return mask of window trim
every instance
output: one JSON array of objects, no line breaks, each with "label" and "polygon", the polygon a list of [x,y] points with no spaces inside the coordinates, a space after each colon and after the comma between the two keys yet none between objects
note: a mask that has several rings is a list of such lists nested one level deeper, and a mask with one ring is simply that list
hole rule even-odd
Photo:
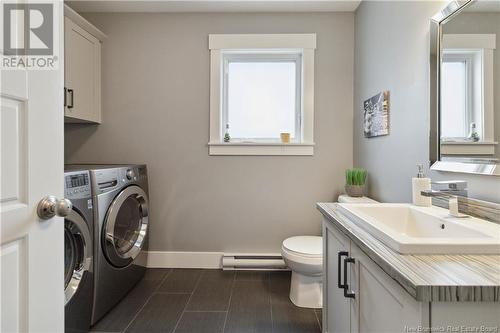
[{"label": "window trim", "polygon": [[[313,135],[314,125],[314,54],[316,46],[316,34],[233,34],[229,35],[211,34],[209,38],[210,62],[210,137],[208,145],[210,155],[314,155],[314,139]],[[268,141],[262,142],[258,140],[223,143],[223,99],[225,98],[223,88],[224,70],[224,55],[233,52],[243,52],[247,53],[251,50],[261,50],[267,53],[289,53],[293,50],[302,54],[302,64],[301,68],[302,84],[300,97],[302,109],[300,114],[301,130],[301,138],[300,142],[285,144],[278,141]]]},{"label": "window trim", "polygon": [[480,78],[479,77],[482,91],[481,96],[478,96],[478,101],[483,107],[480,122],[476,122],[481,138],[480,142],[494,142],[495,135],[494,122],[494,51],[496,48],[496,34],[443,34],[442,39],[442,47],[448,52],[452,51],[469,50],[474,49],[479,52],[478,55],[481,59]]}]

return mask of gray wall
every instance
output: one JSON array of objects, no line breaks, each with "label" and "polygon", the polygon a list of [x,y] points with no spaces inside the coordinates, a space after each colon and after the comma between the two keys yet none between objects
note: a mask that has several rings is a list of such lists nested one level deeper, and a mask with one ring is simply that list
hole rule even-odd
[{"label": "gray wall", "polygon": [[[443,33],[448,34],[496,34],[496,42],[497,48],[494,52],[494,58],[493,62],[494,66],[494,111],[495,117],[494,121],[495,135],[495,141],[500,142],[500,12],[492,13],[483,12],[473,13],[468,13],[462,12],[444,25]],[[500,147],[497,146],[496,151],[496,158],[500,158]]]},{"label": "gray wall", "polygon": [[[85,15],[109,36],[103,46],[102,74],[103,121],[101,125],[66,125],[66,162],[80,162],[147,163],[150,171],[151,225],[150,249],[154,250],[171,251],[279,252],[282,240],[290,235],[319,234],[321,218],[315,207],[317,201],[333,201],[344,186],[344,170],[352,165],[352,142],[354,13],[282,14],[91,14]],[[311,157],[238,157],[208,156],[209,100],[209,66],[208,33],[317,33],[315,81],[315,155]]]},{"label": "gray wall", "polygon": [[[429,110],[429,18],[446,4],[442,2],[415,1],[407,2],[385,2],[363,1],[356,11],[355,21],[354,130],[354,165],[366,168],[369,172],[369,185],[371,196],[378,200],[388,202],[411,202],[411,179],[416,173],[416,163],[428,163]],[[390,90],[390,135],[376,138],[363,138],[363,100],[383,90]],[[431,176],[434,180],[447,179],[462,179],[469,182],[470,195],[485,200],[500,202],[500,178],[452,173],[431,172]]]}]

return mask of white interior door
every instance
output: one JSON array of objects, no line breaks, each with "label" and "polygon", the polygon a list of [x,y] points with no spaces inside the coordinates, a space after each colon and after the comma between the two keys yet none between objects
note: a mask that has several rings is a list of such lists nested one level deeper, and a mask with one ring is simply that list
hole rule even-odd
[{"label": "white interior door", "polygon": [[[64,332],[64,284],[63,277],[64,257],[63,236],[64,222],[62,218],[57,217],[46,220],[39,220],[36,210],[38,203],[44,196],[53,195],[59,198],[63,197],[63,176],[64,168],[63,145],[63,56],[58,56],[59,65],[57,70],[2,70],[0,91],[1,95],[0,128],[1,132],[0,191],[0,246],[0,293],[1,299],[0,332]],[[54,4],[57,8],[55,18],[60,23],[54,25],[59,35],[59,50],[63,50],[63,40],[61,31],[62,23],[62,2],[54,0]]]}]

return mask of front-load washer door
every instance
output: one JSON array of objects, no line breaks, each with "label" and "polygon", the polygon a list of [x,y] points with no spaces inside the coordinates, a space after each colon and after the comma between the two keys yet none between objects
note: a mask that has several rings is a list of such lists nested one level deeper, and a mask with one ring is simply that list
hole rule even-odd
[{"label": "front-load washer door", "polygon": [[69,302],[79,289],[80,285],[85,273],[90,270],[92,262],[92,240],[90,231],[88,225],[80,214],[73,209],[65,219],[64,238],[64,246],[65,250],[64,257],[65,291],[65,305]]},{"label": "front-load washer door", "polygon": [[103,227],[103,251],[106,257],[111,264],[116,267],[127,267],[138,256],[145,242],[148,223],[148,199],[147,195],[142,188],[133,185],[126,188],[117,195],[108,209]]}]

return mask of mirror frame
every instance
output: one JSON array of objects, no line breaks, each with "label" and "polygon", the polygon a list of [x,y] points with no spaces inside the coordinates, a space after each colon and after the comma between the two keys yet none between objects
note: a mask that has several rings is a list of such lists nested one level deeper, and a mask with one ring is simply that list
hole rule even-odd
[{"label": "mirror frame", "polygon": [[442,25],[460,13],[463,9],[477,1],[475,0],[467,0],[459,1],[455,0],[449,2],[445,7],[431,18],[430,27],[430,93],[429,97],[430,105],[430,123],[429,158],[431,170],[486,175],[500,176],[500,164],[494,163],[479,163],[472,158],[466,162],[454,161],[442,161],[440,151],[440,126],[441,122],[440,115],[440,67],[442,55],[441,49],[442,39]]}]

